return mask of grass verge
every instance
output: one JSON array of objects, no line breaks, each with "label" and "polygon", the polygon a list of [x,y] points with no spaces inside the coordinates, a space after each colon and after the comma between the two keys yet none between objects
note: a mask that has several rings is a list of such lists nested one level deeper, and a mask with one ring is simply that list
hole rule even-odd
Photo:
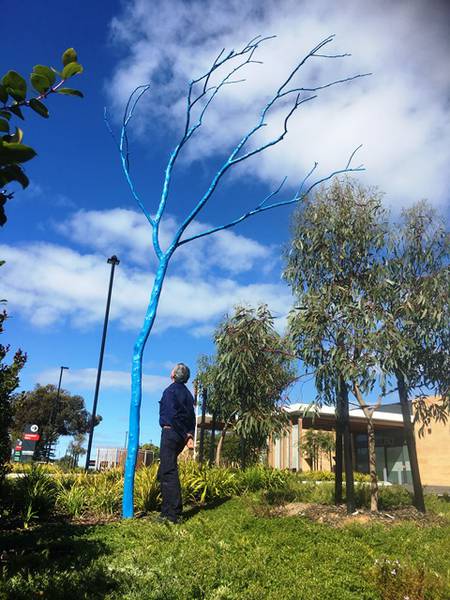
[{"label": "grass verge", "polygon": [[[398,591],[400,600],[409,595],[410,600],[443,600],[449,597],[450,526],[419,526],[410,522],[388,527],[377,524],[356,524],[338,528],[311,522],[301,517],[267,518],[255,515],[251,508],[257,498],[248,496],[229,500],[214,508],[194,511],[184,524],[177,526],[156,524],[151,517],[96,526],[68,524],[47,524],[0,535],[2,570],[0,599],[50,598],[149,600],[233,600],[237,599],[256,600],[391,600]],[[386,570],[387,561],[398,561],[401,580]],[[446,505],[439,502],[432,509],[446,511]],[[389,596],[385,595],[386,577],[389,577]],[[417,589],[409,589],[410,582]]]}]

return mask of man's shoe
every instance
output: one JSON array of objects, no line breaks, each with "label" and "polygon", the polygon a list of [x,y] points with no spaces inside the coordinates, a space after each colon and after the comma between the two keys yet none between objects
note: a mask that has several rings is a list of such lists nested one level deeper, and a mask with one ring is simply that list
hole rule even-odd
[{"label": "man's shoe", "polygon": [[171,525],[177,524],[179,521],[175,519],[175,520],[163,515],[158,515],[155,520],[157,523]]}]

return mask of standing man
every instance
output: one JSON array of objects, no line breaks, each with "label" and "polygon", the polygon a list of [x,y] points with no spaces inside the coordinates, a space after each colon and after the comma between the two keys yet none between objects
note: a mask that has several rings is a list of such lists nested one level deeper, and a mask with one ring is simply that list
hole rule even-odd
[{"label": "standing man", "polygon": [[176,523],[182,515],[182,507],[181,488],[179,479],[177,458],[185,446],[191,449],[195,446],[193,441],[195,425],[194,398],[186,386],[190,376],[190,369],[183,363],[178,363],[173,369],[171,373],[172,384],[164,391],[160,403],[160,424],[162,431],[160,449],[160,464],[158,473],[161,489],[162,499],[161,518]]}]

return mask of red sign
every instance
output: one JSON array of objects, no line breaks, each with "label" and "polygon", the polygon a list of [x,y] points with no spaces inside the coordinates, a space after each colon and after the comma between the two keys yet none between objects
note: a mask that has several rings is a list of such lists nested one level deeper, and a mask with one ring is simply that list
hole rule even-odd
[{"label": "red sign", "polygon": [[27,433],[23,434],[23,440],[35,441],[39,441],[40,437],[40,435],[36,433]]}]

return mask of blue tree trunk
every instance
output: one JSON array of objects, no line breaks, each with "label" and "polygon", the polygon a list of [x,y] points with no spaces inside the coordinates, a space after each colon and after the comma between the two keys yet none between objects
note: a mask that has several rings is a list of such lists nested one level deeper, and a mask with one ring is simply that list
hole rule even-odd
[{"label": "blue tree trunk", "polygon": [[139,445],[140,419],[140,412],[142,396],[142,361],[145,345],[154,323],[160,296],[170,257],[166,254],[161,258],[156,275],[149,303],[142,328],[135,343],[132,361],[131,388],[131,400],[129,422],[129,436],[125,469],[122,512],[123,518],[132,518],[134,514],[134,482],[135,470]]}]

